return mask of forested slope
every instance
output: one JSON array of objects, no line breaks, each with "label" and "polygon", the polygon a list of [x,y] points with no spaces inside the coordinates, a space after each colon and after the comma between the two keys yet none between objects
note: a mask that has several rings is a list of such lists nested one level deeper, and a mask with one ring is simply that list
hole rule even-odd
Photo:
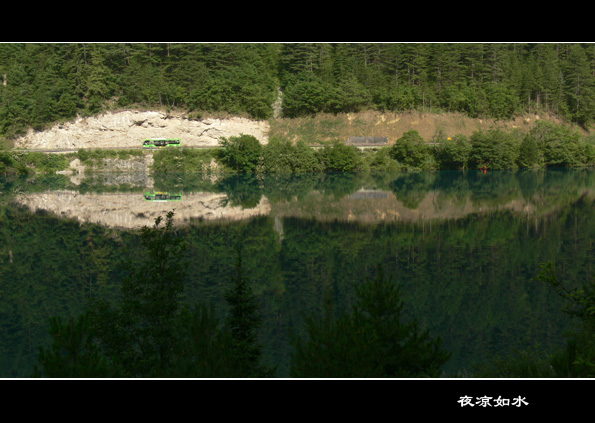
[{"label": "forested slope", "polygon": [[0,138],[10,139],[23,134],[30,128],[41,130],[51,123],[121,108],[143,107],[185,110],[198,119],[206,112],[239,115],[257,119],[272,119],[278,92],[282,93],[281,116],[292,118],[324,113],[345,113],[369,110],[400,112],[415,110],[425,112],[458,112],[470,117],[506,120],[524,113],[549,113],[587,128],[595,119],[595,44],[543,44],[349,43],[217,43],[213,44],[131,43],[68,44],[50,43],[0,44]]}]

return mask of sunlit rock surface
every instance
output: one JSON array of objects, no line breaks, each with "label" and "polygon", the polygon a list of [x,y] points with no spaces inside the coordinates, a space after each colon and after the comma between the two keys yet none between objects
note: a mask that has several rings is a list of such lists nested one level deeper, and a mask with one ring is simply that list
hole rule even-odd
[{"label": "sunlit rock surface", "polygon": [[141,147],[143,139],[163,137],[182,139],[182,146],[193,147],[217,147],[222,137],[228,138],[233,136],[252,135],[262,144],[267,144],[270,127],[268,121],[259,121],[238,117],[219,119],[210,118],[198,120],[193,120],[180,116],[174,116],[155,111],[129,111],[114,112],[91,117],[78,118],[71,122],[56,125],[46,131],[38,132],[31,130],[24,136],[15,141],[15,148],[38,149],[65,149],[122,147],[126,148]]}]

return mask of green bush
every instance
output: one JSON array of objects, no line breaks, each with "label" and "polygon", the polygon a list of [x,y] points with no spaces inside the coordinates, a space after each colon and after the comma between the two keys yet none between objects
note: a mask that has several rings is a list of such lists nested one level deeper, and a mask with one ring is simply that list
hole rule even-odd
[{"label": "green bush", "polygon": [[359,152],[355,147],[346,145],[338,141],[336,141],[330,144],[327,144],[321,149],[317,151],[318,156],[326,171],[337,172],[351,172],[359,170],[363,163],[362,158]]},{"label": "green bush", "polygon": [[412,130],[403,134],[403,136],[397,140],[390,150],[390,156],[401,164],[408,168],[421,169],[429,169],[433,167],[433,155],[430,148],[416,130]]},{"label": "green bush", "polygon": [[263,170],[266,172],[270,172],[289,173],[293,172],[295,159],[295,148],[289,140],[272,137],[267,145],[263,149]]},{"label": "green bush", "polygon": [[390,147],[384,147],[370,154],[365,156],[365,159],[369,170],[374,172],[375,171],[396,171],[400,170],[400,166],[398,162],[391,157],[390,152]]},{"label": "green bush", "polygon": [[519,148],[519,155],[517,161],[518,166],[521,168],[528,168],[532,167],[538,163],[540,158],[539,149],[536,142],[534,138],[530,136],[525,136],[522,141]]},{"label": "green bush", "polygon": [[471,149],[471,145],[465,135],[458,135],[453,138],[449,138],[442,141],[436,151],[436,158],[439,164],[440,169],[466,169]]},{"label": "green bush", "polygon": [[242,173],[251,173],[256,171],[262,156],[263,148],[259,141],[254,136],[248,135],[242,135],[239,137],[230,137],[229,139],[223,138],[220,143],[223,149],[221,156],[223,163],[237,172]]},{"label": "green bush", "polygon": [[313,149],[307,145],[304,141],[300,140],[295,144],[294,149],[295,158],[293,170],[296,173],[301,173],[318,172],[322,170],[323,166],[318,157],[315,153]]},{"label": "green bush", "polygon": [[498,129],[493,129],[486,132],[480,131],[474,132],[470,138],[472,148],[469,157],[469,167],[479,169],[485,166],[489,169],[515,169],[519,151],[519,143],[514,134],[508,133]]},{"label": "green bush", "polygon": [[533,138],[538,146],[545,166],[554,167],[566,167],[580,165],[582,162],[582,157],[584,141],[579,133],[569,128],[549,122],[539,121],[534,128],[530,131],[529,136]]},{"label": "green bush", "polygon": [[217,157],[214,149],[184,149],[172,148],[157,151],[153,155],[153,160],[152,171],[158,173],[182,173],[186,172],[190,173],[199,172],[203,172],[207,173],[213,170],[211,167],[211,161]]}]

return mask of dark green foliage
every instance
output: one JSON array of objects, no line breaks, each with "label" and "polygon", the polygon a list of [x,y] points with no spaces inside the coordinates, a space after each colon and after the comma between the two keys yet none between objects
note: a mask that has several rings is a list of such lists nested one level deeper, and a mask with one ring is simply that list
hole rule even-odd
[{"label": "dark green foliage", "polygon": [[535,141],[539,150],[539,159],[545,166],[554,167],[560,167],[577,166],[583,164],[593,164],[591,158],[588,145],[581,137],[579,133],[567,127],[549,122],[544,122],[540,121],[531,130],[528,135]]},{"label": "dark green foliage", "polygon": [[317,113],[355,112],[367,109],[387,110],[395,112],[441,110],[464,113],[472,117],[507,119],[524,112],[552,112],[586,128],[595,120],[595,79],[591,68],[593,49],[589,44],[541,44],[363,43],[256,43],[181,43],[121,43],[87,44],[3,43],[0,47],[0,135],[10,138],[24,134],[30,127],[40,131],[49,124],[103,111],[112,107],[132,107],[136,105],[169,109],[178,108],[198,112],[219,112],[247,115],[256,119],[269,119],[273,114],[273,102],[280,87],[283,93],[283,113],[285,117],[307,116]]},{"label": "dark green foliage", "polygon": [[485,85],[485,96],[487,100],[487,104],[490,115],[497,119],[509,119],[513,117],[518,108],[519,98],[515,91],[501,83],[487,82]]},{"label": "dark green foliage", "polygon": [[124,268],[128,274],[121,284],[122,301],[117,308],[100,299],[95,300],[91,308],[98,340],[104,351],[117,362],[121,363],[125,373],[131,377],[159,376],[164,374],[170,366],[181,297],[183,289],[182,281],[186,274],[186,265],[182,260],[185,246],[181,238],[177,237],[173,228],[173,212],[169,212],[167,216],[165,226],[159,227],[163,218],[158,217],[153,228],[142,228],[141,241],[147,255],[140,264],[134,263],[130,257],[125,257]]},{"label": "dark green foliage", "polygon": [[550,357],[538,348],[535,347],[514,352],[504,357],[499,356],[487,362],[479,364],[473,373],[473,377],[482,378],[550,378],[555,377],[555,373],[550,362]]},{"label": "dark green foliage", "polygon": [[230,336],[230,360],[229,364],[234,370],[234,377],[246,377],[250,378],[271,376],[273,369],[268,369],[261,364],[262,348],[258,339],[258,328],[262,322],[258,304],[255,296],[245,277],[242,262],[242,253],[238,249],[238,254],[236,266],[236,272],[232,279],[232,286],[225,292],[224,297],[229,307],[229,314],[225,324]]},{"label": "dark green foliage", "polygon": [[[17,163],[14,158],[13,153],[7,150],[0,149],[0,172],[3,176],[12,175],[16,174],[21,173],[17,167]],[[24,173],[27,173],[25,168],[23,168]]]},{"label": "dark green foliage", "polygon": [[358,151],[355,147],[346,145],[338,141],[332,142],[334,143],[324,145],[324,147],[316,152],[317,156],[325,171],[334,172],[351,172],[359,170],[362,164],[362,158]]},{"label": "dark green foliage", "polygon": [[473,376],[478,377],[538,378],[542,377],[559,378],[592,378],[595,374],[595,280],[589,282],[580,287],[572,287],[560,280],[556,266],[552,261],[542,265],[542,269],[536,279],[545,283],[555,290],[558,295],[566,301],[564,311],[576,319],[577,324],[567,336],[566,346],[551,354],[547,355],[537,349],[518,351],[505,358],[497,358],[479,366]]},{"label": "dark green foliage", "polygon": [[86,312],[76,320],[72,318],[64,325],[59,318],[50,318],[50,334],[55,342],[48,351],[41,349],[38,358],[42,369],[36,369],[35,375],[41,377],[263,377],[273,376],[274,369],[261,365],[262,356],[261,347],[257,340],[257,330],[261,322],[258,305],[244,276],[240,254],[232,284],[225,296],[230,308],[228,320],[223,324],[212,305],[201,303],[193,308],[183,304],[183,289],[188,267],[184,254],[187,244],[173,229],[173,212],[168,212],[165,226],[161,226],[162,218],[158,217],[153,228],[142,228],[140,239],[144,254],[140,257],[124,257],[123,268],[127,273],[121,285],[121,299],[112,303],[95,294]]},{"label": "dark green foliage", "polygon": [[283,112],[284,116],[292,118],[303,116],[313,115],[327,110],[327,105],[330,99],[330,91],[328,86],[323,82],[310,74],[306,74],[306,76],[299,78],[288,87],[284,93]]},{"label": "dark green foliage", "polygon": [[316,172],[322,170],[323,166],[320,162],[319,158],[315,153],[304,141],[300,140],[294,145],[293,152],[294,157],[293,168],[294,173],[307,173]]},{"label": "dark green foliage", "polygon": [[404,166],[411,169],[430,169],[433,164],[433,152],[416,130],[410,130],[412,131],[405,132],[401,138],[399,138],[391,148],[390,156]]},{"label": "dark green foliage", "polygon": [[76,319],[70,317],[65,323],[58,317],[51,318],[49,333],[54,341],[49,349],[40,348],[38,360],[41,368],[35,368],[33,377],[61,378],[76,378],[81,377],[90,378],[115,377],[119,376],[118,368],[112,363],[108,363],[105,356],[101,354],[94,340],[90,329],[89,314],[85,313]]},{"label": "dark green foliage", "polygon": [[290,141],[273,137],[263,149],[263,170],[266,172],[290,173],[294,171],[295,167],[295,150],[293,145]]},{"label": "dark green foliage", "polygon": [[331,303],[327,301],[324,315],[320,317],[308,316],[305,323],[306,331],[304,338],[294,338],[295,349],[291,365],[292,376],[297,377],[377,378],[382,377],[438,377],[442,366],[451,355],[441,348],[441,339],[432,337],[427,330],[421,330],[415,320],[407,321],[404,317],[400,288],[392,282],[392,277],[386,280],[380,265],[376,279],[372,280],[366,277],[366,282],[356,287],[356,298],[352,311],[343,311],[334,317]]},{"label": "dark green foliage", "polygon": [[381,171],[396,171],[400,170],[400,164],[396,160],[391,157],[391,147],[383,147],[374,152],[370,154],[365,156],[365,158],[368,168],[372,172]]},{"label": "dark green foliage", "polygon": [[466,136],[462,135],[458,135],[454,137],[442,140],[436,150],[436,159],[440,169],[463,169],[467,168],[467,164],[472,147]]},{"label": "dark green foliage", "polygon": [[543,157],[543,162],[545,166],[554,167],[563,167],[579,165],[582,161],[583,157],[581,157],[582,150],[581,146],[582,142],[580,134],[572,129],[559,125],[548,122],[538,122],[536,126],[529,132],[529,136],[534,139],[540,151],[540,157]]},{"label": "dark green foliage", "polygon": [[200,304],[193,311],[186,307],[182,311],[175,334],[175,341],[172,352],[173,356],[171,364],[167,372],[167,377],[178,378],[215,378],[238,377],[238,374],[231,365],[233,359],[232,352],[232,339],[229,332],[224,329],[222,324],[216,313],[213,305]]},{"label": "dark green foliage", "polygon": [[220,157],[222,162],[235,171],[241,173],[251,173],[256,171],[261,159],[263,147],[255,137],[250,135],[243,135],[229,139],[222,138],[221,145],[223,150]]},{"label": "dark green foliage", "polygon": [[530,136],[525,136],[519,147],[519,154],[517,162],[519,168],[530,168],[538,164],[540,158],[539,149],[537,144],[534,138]]},{"label": "dark green foliage", "polygon": [[472,147],[469,156],[469,168],[480,169],[485,166],[488,169],[514,169],[518,156],[518,147],[519,143],[513,133],[505,132],[501,130],[494,129],[486,132],[478,131],[474,132],[470,138],[471,146]]}]

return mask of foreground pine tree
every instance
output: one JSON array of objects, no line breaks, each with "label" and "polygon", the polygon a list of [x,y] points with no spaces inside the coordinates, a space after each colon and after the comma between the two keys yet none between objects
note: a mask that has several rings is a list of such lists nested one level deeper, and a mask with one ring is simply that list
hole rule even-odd
[{"label": "foreground pine tree", "polygon": [[243,273],[241,255],[239,251],[235,275],[225,297],[229,307],[229,318],[224,322],[217,316],[213,305],[201,304],[190,307],[182,304],[183,284],[187,271],[183,253],[186,247],[183,238],[177,235],[173,227],[173,212],[169,212],[163,226],[161,217],[156,218],[154,227],[142,229],[141,240],[145,254],[133,262],[129,255],[124,262],[124,267],[128,272],[121,285],[121,300],[113,304],[97,298],[91,301],[85,314],[76,319],[72,318],[65,323],[58,317],[52,318],[50,334],[54,341],[49,349],[39,349],[39,364],[33,375],[37,377],[66,378],[76,377],[175,378],[189,377],[194,378],[247,378],[272,376],[275,370],[261,365],[262,350],[257,338],[257,331],[261,321],[256,300]]},{"label": "foreground pine tree", "polygon": [[356,288],[357,298],[352,310],[341,312],[337,318],[333,316],[331,303],[327,303],[327,309],[324,316],[307,316],[305,323],[306,332],[304,337],[294,337],[294,351],[291,364],[291,376],[296,377],[331,378],[379,378],[438,377],[442,366],[451,355],[441,348],[441,339],[432,337],[427,330],[421,330],[416,321],[406,321],[403,317],[403,306],[399,287],[392,282],[392,277],[386,281],[379,265],[377,278],[373,280],[367,279],[365,283]]},{"label": "foreground pine tree", "polygon": [[231,351],[235,377],[246,377],[251,378],[272,376],[274,370],[261,364],[262,358],[262,348],[258,340],[258,334],[257,330],[262,320],[256,299],[243,273],[241,250],[238,247],[236,268],[236,272],[232,280],[232,286],[225,292],[225,299],[230,308],[227,320],[227,329],[231,336]]}]

